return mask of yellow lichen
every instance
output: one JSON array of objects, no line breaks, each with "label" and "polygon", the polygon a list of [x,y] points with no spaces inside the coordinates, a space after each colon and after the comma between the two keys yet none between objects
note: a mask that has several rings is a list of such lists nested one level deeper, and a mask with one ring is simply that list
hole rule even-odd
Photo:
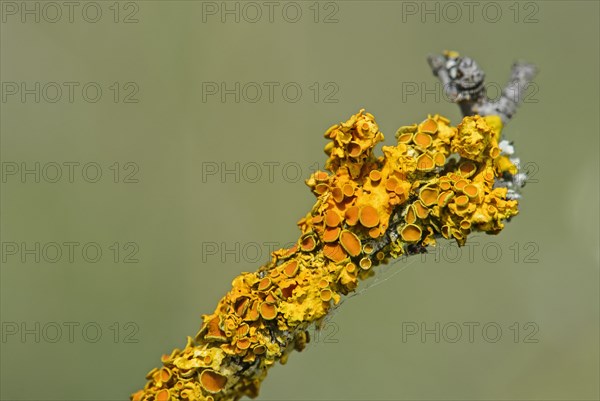
[{"label": "yellow lichen", "polygon": [[467,116],[455,127],[443,116],[430,115],[418,124],[402,127],[396,132],[397,146],[382,146],[383,156],[375,156],[373,147],[384,139],[373,116],[362,110],[347,121],[330,127],[324,135],[331,141],[325,146],[327,172],[317,171],[305,181],[317,198],[316,204],[298,223],[301,233],[294,247],[273,251],[270,261],[253,273],[244,273],[234,279],[229,293],[220,301],[212,314],[203,316],[203,323],[197,335],[181,350],[177,349],[162,358],[163,368],[152,370],[147,376],[148,381],[144,389],[132,395],[134,401],[176,399],[217,401],[236,400],[243,396],[255,397],[268,369],[277,361],[285,362],[293,349],[302,350],[309,339],[305,329],[322,320],[342,296],[355,290],[360,280],[374,274],[372,267],[419,248],[435,244],[437,238],[452,238],[462,246],[471,232],[478,231],[497,233],[503,228],[503,221],[517,214],[517,202],[506,198],[507,188],[494,188],[494,179],[504,173],[517,171],[509,159],[500,154],[498,143],[502,126],[498,117]]}]

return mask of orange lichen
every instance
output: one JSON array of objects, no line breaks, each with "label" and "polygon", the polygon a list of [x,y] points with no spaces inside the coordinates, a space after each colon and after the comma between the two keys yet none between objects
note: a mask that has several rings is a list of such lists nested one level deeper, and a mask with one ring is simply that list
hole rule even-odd
[{"label": "orange lichen", "polygon": [[210,340],[222,341],[226,341],[227,339],[225,335],[226,334],[219,326],[219,319],[218,317],[214,317],[208,324],[208,331],[204,338],[206,338]]},{"label": "orange lichen", "polygon": [[413,138],[413,142],[418,146],[424,149],[425,149],[431,145],[432,141],[432,140],[431,136],[425,133],[421,132],[417,132],[414,136]]},{"label": "orange lichen", "polygon": [[250,329],[250,326],[248,325],[249,324],[243,323],[237,328],[237,335],[240,337],[247,335]]},{"label": "orange lichen", "polygon": [[342,202],[344,198],[344,194],[341,188],[337,187],[336,187],[332,189],[332,196],[334,200],[338,203],[340,203]]},{"label": "orange lichen", "polygon": [[346,271],[349,273],[354,273],[356,270],[356,265],[353,263],[348,263],[345,267]]},{"label": "orange lichen", "polygon": [[407,133],[401,133],[397,138],[399,143],[406,143],[406,144],[411,142],[413,138],[413,134],[409,132]]},{"label": "orange lichen", "polygon": [[374,227],[379,223],[379,218],[377,210],[373,206],[367,205],[361,208],[359,214],[359,220],[361,224],[365,227],[369,228]]},{"label": "orange lichen", "polygon": [[409,243],[412,243],[418,241],[421,237],[422,232],[420,227],[414,224],[407,224],[407,225],[403,227],[400,233],[401,236],[403,240]]},{"label": "orange lichen", "polygon": [[417,158],[417,169],[421,171],[431,171],[435,166],[435,162],[431,155],[424,153]]},{"label": "orange lichen", "polygon": [[347,230],[345,230],[341,233],[340,242],[343,247],[350,256],[358,256],[361,251],[361,242],[357,235]]},{"label": "orange lichen", "polygon": [[259,282],[258,286],[258,290],[260,291],[264,291],[269,288],[269,287],[271,284],[271,280],[269,277],[265,277]]},{"label": "orange lichen", "polygon": [[360,260],[359,264],[362,269],[367,270],[371,268],[372,264],[371,259],[367,257],[365,257]]},{"label": "orange lichen", "polygon": [[465,193],[468,197],[472,199],[476,198],[478,194],[478,187],[472,184],[468,184],[463,187],[463,193]]},{"label": "orange lichen", "polygon": [[249,339],[247,338],[242,338],[238,340],[236,345],[240,350],[244,350],[248,349],[251,343]]},{"label": "orange lichen", "polygon": [[302,251],[306,252],[310,252],[314,250],[316,246],[316,242],[314,236],[310,235],[306,235],[302,240],[300,246]]},{"label": "orange lichen", "polygon": [[341,220],[341,219],[338,213],[333,210],[328,210],[326,214],[325,215],[325,222],[327,226],[332,227],[336,227],[340,224]]},{"label": "orange lichen", "polygon": [[260,306],[260,314],[262,318],[266,320],[270,320],[274,319],[277,315],[277,307],[269,302],[263,302]]},{"label": "orange lichen", "polygon": [[467,178],[472,176],[475,171],[476,171],[477,167],[474,162],[466,161],[459,166],[459,171],[462,176]]},{"label": "orange lichen", "polygon": [[201,372],[199,380],[203,388],[210,393],[216,393],[222,390],[225,386],[227,382],[227,377],[213,370],[209,369],[206,369]]},{"label": "orange lichen", "polygon": [[435,165],[438,167],[443,167],[446,161],[446,157],[443,153],[439,152],[438,152],[434,154],[434,159]]},{"label": "orange lichen", "polygon": [[380,180],[381,178],[381,172],[377,170],[372,170],[369,174],[370,179],[374,182],[376,182]]},{"label": "orange lichen", "polygon": [[341,231],[341,227],[329,228],[329,227],[324,230],[323,239],[324,242],[336,242],[339,237]]},{"label": "orange lichen", "polygon": [[165,367],[164,367],[160,369],[160,380],[166,383],[167,382],[168,382],[172,375],[169,369]]},{"label": "orange lichen", "polygon": [[295,276],[297,271],[298,271],[298,261],[294,260],[292,261],[287,263],[283,269],[286,276],[290,277],[290,278]]},{"label": "orange lichen", "polygon": [[422,219],[426,219],[429,214],[429,209],[420,201],[418,201],[413,204],[413,209],[415,212],[417,218]]},{"label": "orange lichen", "polygon": [[412,204],[407,207],[406,217],[405,215],[405,221],[410,224],[412,224],[416,222],[417,218],[416,213]]},{"label": "orange lichen", "polygon": [[169,401],[170,399],[170,393],[168,389],[163,389],[156,393],[156,401]]},{"label": "orange lichen", "polygon": [[433,187],[423,187],[419,192],[419,199],[422,201],[425,206],[430,206],[436,203],[437,198],[439,194],[439,190],[437,188]]},{"label": "orange lichen", "polygon": [[455,202],[457,206],[465,206],[468,204],[469,200],[469,198],[468,197],[464,195],[461,195],[455,198]]},{"label": "orange lichen", "polygon": [[350,206],[346,211],[345,215],[346,219],[345,221],[349,226],[353,226],[356,225],[359,219],[359,213],[360,211],[358,206]]},{"label": "orange lichen", "polygon": [[437,200],[438,202],[438,206],[442,208],[446,206],[450,200],[454,197],[454,192],[450,191],[445,191],[439,195]]},{"label": "orange lichen", "polygon": [[330,127],[324,135],[330,142],[324,147],[328,158],[324,167],[330,172],[316,171],[305,181],[317,198],[315,206],[297,222],[302,234],[293,246],[272,252],[270,260],[255,272],[242,274],[233,280],[231,291],[220,301],[212,314],[203,316],[203,323],[195,338],[189,338],[186,347],[161,358],[164,368],[151,370],[146,387],[131,396],[134,401],[181,399],[192,401],[220,401],[237,400],[244,395],[255,398],[268,369],[277,361],[285,362],[293,349],[301,350],[308,340],[307,328],[325,317],[342,296],[355,290],[360,280],[374,274],[373,267],[404,254],[421,252],[441,237],[455,240],[462,246],[471,232],[498,233],[503,227],[503,221],[517,214],[517,201],[507,199],[507,188],[493,188],[496,177],[517,171],[511,160],[499,152],[500,123],[496,117],[466,116],[458,126],[451,126],[449,120],[439,115],[430,115],[420,123],[398,128],[396,146],[382,146],[383,156],[374,156],[374,147],[384,139],[373,116],[361,110],[347,121]]},{"label": "orange lichen", "polygon": [[438,126],[437,122],[434,120],[430,118],[429,118],[419,125],[420,130],[425,133],[434,134],[437,132]]},{"label": "orange lichen", "polygon": [[324,289],[320,292],[320,296],[321,300],[327,302],[331,300],[332,298],[332,291],[329,289]]}]

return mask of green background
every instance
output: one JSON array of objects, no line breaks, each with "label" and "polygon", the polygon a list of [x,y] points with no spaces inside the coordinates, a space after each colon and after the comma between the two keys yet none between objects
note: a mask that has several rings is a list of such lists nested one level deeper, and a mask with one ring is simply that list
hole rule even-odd
[{"label": "green background", "polygon": [[[191,1],[142,1],[117,4],[119,22],[114,23],[114,2],[98,2],[104,14],[96,24],[83,20],[80,2],[71,23],[65,15],[56,23],[4,13],[1,28],[1,82],[21,84],[79,82],[72,104],[65,93],[56,103],[8,94],[1,104],[1,156],[4,172],[14,163],[48,168],[37,184],[32,176],[8,175],[2,181],[1,232],[3,247],[1,274],[1,399],[12,400],[121,400],[145,384],[144,374],[159,363],[160,354],[185,345],[186,336],[196,334],[202,313],[210,313],[240,271],[251,271],[267,260],[270,241],[282,246],[298,237],[296,222],[315,202],[302,180],[325,161],[323,131],[364,107],[376,117],[389,145],[397,127],[420,121],[429,113],[440,113],[458,122],[459,108],[445,101],[424,59],[430,53],[452,48],[479,61],[494,88],[506,82],[512,62],[520,58],[539,65],[540,72],[515,118],[504,131],[533,175],[525,190],[519,214],[498,237],[478,236],[470,254],[443,243],[436,256],[417,257],[382,268],[381,279],[361,295],[349,298],[305,351],[293,354],[286,366],[273,367],[263,385],[259,400],[599,399],[599,259],[598,188],[599,2],[591,1],[496,2],[503,14],[496,23],[493,7],[479,2],[470,22],[466,6],[455,23],[455,11],[438,2],[354,1],[321,2],[316,24],[314,2],[297,2],[303,14],[298,23],[286,22],[279,2],[270,23],[264,5],[262,18],[253,24],[254,9],[241,9],[240,22],[202,13],[204,8],[223,4]],[[203,97],[203,82],[234,84],[278,82],[272,103],[265,92],[255,103],[231,95]],[[78,241],[73,263],[64,255],[56,262],[21,253],[23,247]],[[80,162],[71,184],[66,177],[52,184],[51,163]],[[102,166],[102,177],[94,184],[83,179],[80,166],[92,162]],[[104,253],[96,264],[82,259],[81,246],[97,242]],[[95,81],[104,91],[96,104],[82,98],[81,86]],[[238,162],[240,178],[201,175],[214,165],[234,169]],[[289,82],[298,84],[303,92],[297,103],[283,97],[280,89]],[[34,330],[38,321],[41,340],[6,331],[24,323]],[[434,329],[439,322],[440,342],[432,334],[407,336],[407,327]],[[440,17],[405,13],[411,7],[437,9]],[[125,95],[137,86],[137,103],[125,103]],[[96,343],[84,339],[83,326],[90,340],[99,326],[103,334]],[[78,323],[71,343],[64,322]],[[467,322],[477,324],[472,343],[468,337]],[[135,166],[137,183],[123,182]],[[110,86],[117,81],[120,91],[115,103]],[[123,263],[133,249],[138,263]],[[456,324],[462,328],[462,337],[454,342]],[[20,248],[15,256],[6,250],[14,243]],[[55,344],[55,324],[64,328]],[[131,12],[137,23],[121,22]],[[111,165],[119,162],[117,184]],[[265,163],[274,163],[272,181]],[[115,263],[114,242],[122,249]],[[262,177],[254,182],[257,163]],[[495,343],[495,327],[503,329]],[[216,256],[207,251],[217,243]]]}]

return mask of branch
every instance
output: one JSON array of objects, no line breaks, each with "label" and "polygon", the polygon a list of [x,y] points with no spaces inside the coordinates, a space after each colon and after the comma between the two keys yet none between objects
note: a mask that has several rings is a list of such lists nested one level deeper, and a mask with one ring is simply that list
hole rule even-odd
[{"label": "branch", "polygon": [[473,115],[478,114],[484,116],[499,115],[505,125],[515,114],[517,108],[522,101],[526,90],[537,73],[537,69],[534,65],[526,63],[515,63],[512,67],[511,79],[503,90],[499,99],[495,101],[488,99],[484,82],[485,74],[473,59],[466,57],[461,57],[457,52],[447,51],[442,55],[429,55],[428,61],[434,75],[438,77],[442,83],[445,91],[450,100],[459,104],[464,115]]},{"label": "branch", "polygon": [[[523,100],[527,89],[536,75],[538,70],[534,65],[522,62],[514,63],[512,67],[511,78],[498,100],[492,100],[487,97],[485,83],[485,74],[475,61],[468,57],[461,57],[456,51],[446,51],[441,55],[430,55],[427,60],[434,75],[439,78],[449,99],[453,102],[458,103],[463,115],[499,116],[503,124],[507,124],[515,114],[518,107]],[[501,155],[506,157],[514,167],[507,168],[501,177],[497,180],[495,187],[503,187],[508,189],[507,199],[520,199],[520,189],[525,185],[527,178],[525,171],[519,171],[520,159],[516,156],[512,142],[500,138],[499,144]]]},{"label": "branch", "polygon": [[200,400],[218,401],[237,400],[243,396],[256,397],[269,368],[277,362],[285,363],[293,350],[301,351],[309,340],[307,329],[323,320],[339,303],[343,296],[355,291],[359,281],[375,274],[373,267],[399,256],[424,252],[440,238],[455,239],[462,246],[470,234],[479,231],[495,234],[501,231],[505,221],[518,213],[516,199],[508,199],[509,188],[494,186],[515,168],[509,157],[503,154],[499,144],[502,122],[499,116],[466,116],[457,127],[440,115],[430,115],[420,123],[400,128],[396,134],[397,146],[383,146],[383,155],[377,157],[373,152],[375,145],[384,140],[373,115],[361,110],[347,121],[330,127],[324,135],[330,142],[324,147],[328,158],[325,171],[315,172],[306,182],[316,198],[315,206],[297,223],[301,234],[294,247],[273,252],[270,261],[252,273],[243,273],[232,281],[232,289],[220,300],[213,314],[204,315],[201,328],[194,338],[189,337],[184,350],[177,349],[162,357],[162,367],[149,371],[145,388],[130,396],[133,401]]}]

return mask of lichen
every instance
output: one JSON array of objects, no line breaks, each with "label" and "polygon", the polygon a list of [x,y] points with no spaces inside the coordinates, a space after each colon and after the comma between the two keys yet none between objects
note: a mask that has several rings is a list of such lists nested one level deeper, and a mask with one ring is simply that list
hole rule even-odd
[{"label": "lichen", "polygon": [[305,181],[317,199],[313,209],[298,221],[301,234],[295,246],[272,252],[270,261],[252,273],[244,273],[234,279],[229,293],[220,301],[212,314],[203,316],[202,326],[194,338],[188,338],[187,346],[162,357],[163,368],[149,371],[145,388],[130,396],[133,401],[149,400],[236,400],[244,396],[255,397],[268,370],[277,360],[285,364],[291,350],[301,351],[309,340],[307,329],[324,318],[343,296],[355,290],[360,280],[375,274],[372,267],[404,254],[417,253],[434,244],[441,237],[456,240],[459,245],[464,245],[470,232],[479,231],[496,234],[504,227],[503,221],[517,214],[517,200],[507,198],[507,188],[494,188],[495,179],[516,169],[507,157],[502,156],[498,144],[502,122],[495,116],[467,116],[454,128],[444,116],[431,115],[419,124],[402,127],[396,132],[397,146],[382,146],[383,156],[374,155],[374,147],[384,139],[373,116],[362,110],[347,121],[333,126],[324,135],[330,141],[324,148],[328,158],[325,166],[328,171],[317,171]]}]

